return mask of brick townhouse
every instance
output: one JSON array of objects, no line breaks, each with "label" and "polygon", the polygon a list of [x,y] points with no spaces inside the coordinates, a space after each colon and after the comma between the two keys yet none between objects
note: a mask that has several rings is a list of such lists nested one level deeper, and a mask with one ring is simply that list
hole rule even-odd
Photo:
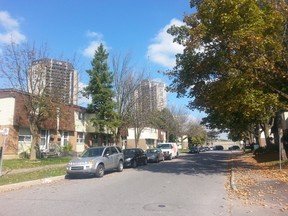
[{"label": "brick townhouse", "polygon": [[[93,126],[89,123],[92,115],[86,113],[86,109],[82,107],[74,105],[65,105],[63,108],[65,114],[59,116],[59,118],[49,119],[42,124],[42,128],[39,135],[41,139],[38,141],[40,149],[48,149],[51,142],[55,142],[55,137],[57,143],[62,147],[69,144],[72,145],[73,151],[80,152],[84,150],[85,145],[97,145],[95,138],[97,135]],[[32,136],[30,132],[28,118],[24,108],[24,100],[27,95],[12,89],[2,89],[0,92],[0,131],[7,127],[9,130],[9,134],[5,137],[2,133],[0,136],[0,144],[2,147],[5,143],[4,150],[4,158],[17,158],[22,153],[28,151],[31,145]],[[58,133],[56,132],[58,127]]]}]

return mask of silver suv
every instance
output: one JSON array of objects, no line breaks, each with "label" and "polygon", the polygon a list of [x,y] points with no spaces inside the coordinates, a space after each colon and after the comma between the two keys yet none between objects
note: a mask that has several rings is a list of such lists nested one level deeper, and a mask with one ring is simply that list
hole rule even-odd
[{"label": "silver suv", "polygon": [[105,147],[93,147],[86,150],[78,157],[71,160],[67,165],[66,170],[68,177],[70,176],[82,174],[91,174],[97,177],[103,177],[106,170],[111,170],[115,169],[119,172],[123,172],[123,165],[124,157],[122,152],[119,147],[111,146],[107,146]]}]

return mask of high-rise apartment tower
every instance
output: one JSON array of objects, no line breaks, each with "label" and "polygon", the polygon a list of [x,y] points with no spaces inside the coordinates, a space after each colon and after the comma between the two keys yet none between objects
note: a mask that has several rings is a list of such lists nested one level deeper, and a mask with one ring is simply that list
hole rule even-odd
[{"label": "high-rise apartment tower", "polygon": [[30,73],[29,86],[29,91],[32,92],[45,93],[52,97],[61,101],[67,104],[71,104],[78,105],[78,74],[71,63],[64,61],[57,60],[45,58],[44,59],[40,59],[32,62]]},{"label": "high-rise apartment tower", "polygon": [[139,99],[138,104],[141,103],[141,106],[142,110],[150,111],[161,110],[167,107],[167,93],[165,89],[165,83],[161,82],[154,81],[148,80],[143,80],[140,85],[140,86],[136,92],[136,97]]}]

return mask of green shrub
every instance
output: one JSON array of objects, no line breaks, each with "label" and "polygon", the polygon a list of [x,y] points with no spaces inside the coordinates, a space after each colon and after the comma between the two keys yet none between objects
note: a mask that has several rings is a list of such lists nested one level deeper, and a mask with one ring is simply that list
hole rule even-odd
[{"label": "green shrub", "polygon": [[69,142],[67,145],[63,146],[63,151],[66,152],[72,151],[72,146]]}]

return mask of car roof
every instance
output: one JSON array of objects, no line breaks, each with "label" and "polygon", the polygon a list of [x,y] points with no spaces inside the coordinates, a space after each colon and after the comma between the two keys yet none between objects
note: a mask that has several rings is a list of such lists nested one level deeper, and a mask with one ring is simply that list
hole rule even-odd
[{"label": "car roof", "polygon": [[87,149],[98,149],[107,147],[109,146],[97,146],[95,147],[91,147]]}]

